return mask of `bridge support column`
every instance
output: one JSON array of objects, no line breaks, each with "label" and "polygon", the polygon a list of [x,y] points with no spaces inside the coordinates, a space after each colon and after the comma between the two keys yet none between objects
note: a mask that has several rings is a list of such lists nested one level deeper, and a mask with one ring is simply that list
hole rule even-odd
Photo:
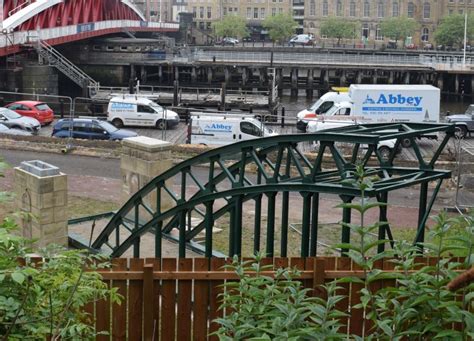
[{"label": "bridge support column", "polygon": [[24,213],[32,214],[36,218],[32,220],[30,216],[23,217],[20,224],[22,231],[24,237],[37,239],[36,246],[40,247],[44,247],[52,243],[67,246],[68,242],[67,187],[67,175],[61,173],[57,167],[48,164],[41,161],[29,161],[22,162],[21,166],[14,169],[14,176],[16,199],[15,201],[17,209]]},{"label": "bridge support column", "polygon": [[278,86],[278,96],[282,96],[283,92],[283,69],[276,69],[276,83]]},{"label": "bridge support column", "polygon": [[174,80],[179,81],[179,68],[180,67],[176,66],[174,68]]},{"label": "bridge support column", "polygon": [[410,84],[410,73],[408,72],[407,71],[404,75],[404,84]]},{"label": "bridge support column", "polygon": [[158,68],[158,79],[160,83],[163,81],[163,68],[164,67],[160,66]]},{"label": "bridge support column", "polygon": [[242,84],[244,87],[247,83],[248,79],[248,69],[245,67],[243,67],[242,70]]},{"label": "bridge support column", "polygon": [[[126,201],[153,178],[172,167],[171,143],[164,141],[143,136],[128,138],[122,141],[121,171],[123,182],[123,201]],[[172,199],[165,190],[161,190],[161,210],[163,211],[171,207],[172,203]],[[145,204],[149,207],[156,209],[156,193],[154,190],[145,200]],[[166,186],[172,186],[172,184],[165,183]]]},{"label": "bridge support column", "polygon": [[[444,91],[444,79],[442,74],[438,74],[437,77],[436,86],[442,91],[440,92]],[[474,80],[474,77],[473,78]]]},{"label": "bridge support column", "polygon": [[340,78],[339,79],[339,85],[341,86],[345,86],[346,84],[346,71],[344,70],[342,70],[342,73]]},{"label": "bridge support column", "polygon": [[208,83],[210,84],[212,83],[213,75],[213,71],[211,67],[208,67],[207,70],[207,75]]},{"label": "bridge support column", "polygon": [[146,68],[145,66],[141,66],[140,71],[140,75],[141,83],[146,83],[147,79],[147,73]]},{"label": "bridge support column", "polygon": [[192,67],[191,74],[191,79],[192,83],[196,83],[197,79],[197,75],[196,68],[194,67]]},{"label": "bridge support column", "polygon": [[313,97],[313,70],[311,69],[307,71],[307,86],[306,93],[307,97]]},{"label": "bridge support column", "polygon": [[388,84],[394,84],[394,72],[392,71],[389,72]]},{"label": "bridge support column", "polygon": [[291,96],[293,97],[297,97],[298,95],[298,69],[292,69],[291,72]]},{"label": "bridge support column", "polygon": [[324,74],[323,83],[325,85],[329,88],[329,79],[330,81],[329,72],[330,72],[329,69],[325,69],[327,70],[324,70]]},{"label": "bridge support column", "polygon": [[474,75],[471,75],[471,95],[474,94]]},{"label": "bridge support column", "polygon": [[459,94],[459,84],[460,86],[459,78],[459,74],[456,74],[455,77],[455,93],[458,94]]},{"label": "bridge support column", "polygon": [[374,70],[372,80],[373,84],[377,84],[378,82],[378,70]]},{"label": "bridge support column", "polygon": [[362,72],[360,71],[357,72],[356,80],[357,84],[361,84],[362,82]]},{"label": "bridge support column", "polygon": [[260,68],[259,71],[259,80],[261,85],[265,84],[267,78],[266,73],[266,69],[264,68]]},{"label": "bridge support column", "polygon": [[227,85],[229,82],[230,78],[230,74],[231,72],[229,68],[227,67],[224,68],[225,84]]}]

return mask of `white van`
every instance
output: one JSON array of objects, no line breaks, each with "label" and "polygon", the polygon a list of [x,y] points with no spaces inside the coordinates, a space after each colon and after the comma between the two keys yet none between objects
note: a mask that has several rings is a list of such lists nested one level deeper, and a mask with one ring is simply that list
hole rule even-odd
[{"label": "white van", "polygon": [[207,113],[192,113],[188,131],[188,143],[192,144],[215,145],[225,145],[241,141],[263,137],[267,137],[277,135],[276,133],[266,127],[262,122],[250,115],[226,115],[218,114],[214,115]]},{"label": "white van", "polygon": [[135,96],[118,96],[112,98],[108,104],[107,119],[118,128],[125,126],[141,126],[154,127],[161,129],[171,128],[178,125],[179,121],[179,117],[177,113],[173,111],[164,108],[147,98]]},{"label": "white van", "polygon": [[308,119],[315,118],[317,114],[325,114],[334,104],[339,103],[346,101],[350,101],[349,93],[345,92],[327,92],[308,108],[301,111],[297,114],[297,129],[301,131],[306,131],[306,127],[308,123]]}]

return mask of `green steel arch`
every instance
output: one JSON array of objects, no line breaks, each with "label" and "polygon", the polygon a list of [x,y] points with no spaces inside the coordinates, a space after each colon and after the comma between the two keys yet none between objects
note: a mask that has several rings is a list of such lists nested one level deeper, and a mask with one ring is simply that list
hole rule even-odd
[{"label": "green steel arch", "polygon": [[[320,193],[337,194],[343,202],[349,202],[360,196],[360,192],[346,181],[353,178],[356,163],[362,163],[367,174],[378,175],[374,186],[364,194],[386,203],[389,191],[420,184],[419,218],[415,243],[424,240],[424,227],[443,179],[450,178],[452,172],[433,168],[448,141],[454,134],[454,125],[396,123],[358,125],[328,130],[320,133],[277,136],[241,142],[208,151],[182,162],[153,179],[129,199],[115,214],[91,246],[117,257],[132,247],[134,257],[139,257],[141,237],[148,232],[154,232],[155,256],[161,259],[163,238],[175,239],[179,244],[179,257],[186,257],[186,248],[198,234],[204,232],[205,244],[203,251],[207,257],[213,256],[213,228],[215,221],[225,215],[229,215],[228,255],[241,255],[244,211],[244,203],[254,204],[253,241],[253,252],[259,251],[264,247],[267,256],[275,256],[275,232],[277,209],[280,220],[278,240],[280,240],[279,255],[285,257],[288,253],[289,202],[291,193],[299,193],[302,200],[300,254],[303,257],[316,255],[318,239],[318,222]],[[396,153],[403,139],[410,139],[418,163],[417,167],[401,167],[396,164]],[[424,135],[438,133],[443,136],[438,148],[427,160],[418,145],[418,138]],[[376,149],[380,141],[396,140],[395,147],[387,159]],[[392,239],[389,223],[379,226],[378,239]],[[344,244],[350,242],[350,230],[342,226],[341,240]],[[349,223],[351,218],[351,209],[343,208],[342,221]],[[387,205],[379,208],[380,221],[387,221]],[[267,216],[266,227],[262,226],[262,203],[266,203]],[[325,168],[323,161],[329,154],[335,167],[329,169]],[[428,186],[429,182],[436,182],[436,186],[428,203]],[[163,208],[164,195],[172,199],[172,206]],[[313,154],[304,154],[301,149],[311,149]],[[342,151],[340,143],[345,143],[346,156]],[[177,238],[172,232],[174,228],[179,232]],[[383,250],[385,244],[380,244],[379,251]]]}]

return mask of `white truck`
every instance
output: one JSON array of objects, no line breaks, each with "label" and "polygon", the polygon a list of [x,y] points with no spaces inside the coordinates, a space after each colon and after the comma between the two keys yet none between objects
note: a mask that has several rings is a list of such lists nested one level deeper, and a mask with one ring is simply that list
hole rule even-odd
[{"label": "white truck", "polygon": [[217,114],[203,113],[191,113],[190,122],[188,128],[188,143],[192,144],[211,145],[225,145],[241,141],[253,139],[261,137],[267,137],[277,135],[276,133],[266,127],[262,122],[250,115]]},{"label": "white truck", "polygon": [[125,126],[143,126],[154,127],[161,129],[171,128],[177,126],[179,122],[179,117],[177,113],[162,107],[156,103],[145,97],[130,95],[113,97],[108,104],[107,119],[118,128]]},{"label": "white truck", "polygon": [[309,107],[301,111],[297,115],[297,123],[296,125],[297,129],[304,132],[309,120],[314,118],[320,114],[324,114],[335,104],[350,100],[349,94],[346,92],[335,91],[331,91],[324,94],[314,103]]},{"label": "white truck", "polygon": [[[326,118],[332,116],[344,116],[350,121],[357,121],[367,123],[396,122],[439,123],[440,111],[440,90],[434,86],[428,85],[351,85],[348,94],[351,102],[342,102],[335,105],[324,114],[311,121],[317,121],[322,118]],[[409,147],[411,142],[408,138],[402,141],[403,147]],[[436,135],[427,135],[428,138],[436,138]],[[309,130],[313,131],[314,127]],[[318,123],[320,127],[322,123]]]}]

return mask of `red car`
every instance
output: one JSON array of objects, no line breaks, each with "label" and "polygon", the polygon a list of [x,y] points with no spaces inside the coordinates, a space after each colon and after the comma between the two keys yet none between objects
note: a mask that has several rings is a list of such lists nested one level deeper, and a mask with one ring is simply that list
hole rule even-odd
[{"label": "red car", "polygon": [[46,103],[37,101],[20,101],[8,104],[6,107],[14,111],[23,116],[31,117],[37,119],[41,125],[47,125],[51,123],[54,119],[54,112]]}]

